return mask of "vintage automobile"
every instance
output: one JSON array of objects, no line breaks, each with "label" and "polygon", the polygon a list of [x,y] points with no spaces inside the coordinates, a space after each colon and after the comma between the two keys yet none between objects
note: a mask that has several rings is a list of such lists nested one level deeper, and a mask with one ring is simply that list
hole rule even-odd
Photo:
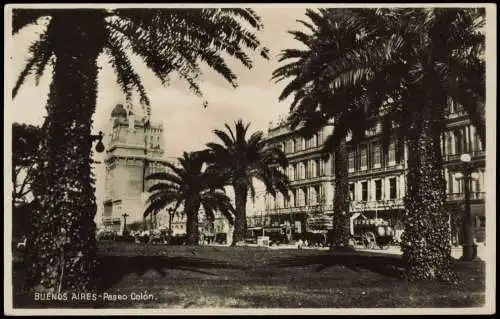
[{"label": "vintage automobile", "polygon": [[350,219],[350,225],[351,245],[356,246],[360,245],[367,249],[373,249],[377,247],[386,250],[393,241],[395,235],[395,231],[388,221],[378,218],[367,218],[360,213],[354,213]]}]

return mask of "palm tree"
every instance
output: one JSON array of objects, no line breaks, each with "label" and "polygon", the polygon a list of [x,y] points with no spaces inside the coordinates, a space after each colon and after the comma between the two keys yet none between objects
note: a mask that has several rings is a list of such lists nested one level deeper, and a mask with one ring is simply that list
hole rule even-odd
[{"label": "palm tree", "polygon": [[[348,244],[349,236],[348,230],[349,214],[348,172],[346,136],[350,133],[356,141],[363,137],[365,129],[370,125],[371,121],[360,113],[360,90],[339,89],[334,91],[330,89],[330,78],[324,76],[323,67],[336,60],[339,52],[355,46],[357,40],[356,35],[358,31],[351,28],[345,23],[334,23],[329,16],[331,11],[326,9],[313,10],[308,9],[305,14],[312,22],[297,20],[311,32],[289,31],[306,49],[286,49],[282,51],[279,60],[289,62],[273,71],[273,78],[278,82],[291,79],[284,89],[279,97],[280,101],[285,100],[294,93],[294,99],[290,107],[289,119],[292,129],[300,128],[299,132],[308,137],[324,126],[330,125],[333,118],[334,131],[327,139],[324,145],[325,152],[330,153],[333,149],[335,177],[334,208],[332,239],[332,248],[339,248]],[[344,124],[354,118],[358,125],[350,127]]]},{"label": "palm tree", "polygon": [[34,231],[28,238],[27,260],[30,286],[39,286],[48,289],[88,290],[95,281],[96,249],[94,216],[96,212],[93,179],[90,165],[92,116],[96,106],[98,68],[96,60],[102,52],[107,53],[116,72],[118,82],[125,93],[127,101],[131,101],[133,92],[137,91],[149,117],[149,100],[139,75],[135,72],[128,52],[140,57],[166,86],[171,75],[176,74],[187,82],[189,87],[196,95],[203,96],[198,84],[201,73],[200,66],[204,63],[221,75],[233,86],[237,87],[236,76],[224,61],[225,54],[234,58],[249,69],[253,64],[246,51],[257,51],[267,59],[267,49],[262,47],[253,31],[263,28],[260,19],[252,9],[233,8],[202,9],[33,9],[14,9],[12,31],[14,35],[24,27],[41,22],[42,17],[49,17],[46,28],[29,48],[30,56],[13,90],[14,97],[29,74],[34,74],[36,81],[40,78],[49,64],[53,65],[53,74],[47,105],[47,115],[43,127],[47,137],[40,155],[40,162],[43,168],[35,193],[43,208],[35,214]]},{"label": "palm tree", "polygon": [[[350,29],[357,30],[355,45],[332,50],[332,58],[316,76],[320,78],[328,78],[331,91],[348,90],[360,90],[363,101],[364,111],[368,118],[376,117],[383,125],[384,136],[395,135],[399,143],[406,140],[409,149],[405,222],[405,235],[403,239],[403,255],[408,264],[406,274],[409,279],[438,279],[453,281],[457,278],[451,267],[451,253],[447,213],[445,209],[445,181],[442,172],[442,158],[440,150],[440,137],[444,129],[445,111],[449,97],[464,106],[476,126],[484,145],[484,36],[480,30],[484,23],[484,11],[480,9],[448,9],[428,8],[424,9],[395,9],[329,10],[330,23],[347,24]],[[341,124],[350,127],[357,125],[356,121],[346,121]],[[345,115],[361,112],[360,107]]]},{"label": "palm tree", "polygon": [[233,209],[230,198],[225,194],[223,181],[222,177],[211,169],[202,170],[204,163],[204,159],[203,152],[196,152],[188,153],[184,152],[183,157],[178,158],[179,164],[178,166],[172,163],[166,163],[166,167],[171,171],[169,172],[155,173],[148,176],[148,180],[156,180],[155,184],[149,188],[150,196],[148,200],[148,205],[143,216],[153,215],[170,205],[174,205],[173,211],[176,211],[182,205],[186,218],[187,240],[189,245],[197,245],[199,238],[198,218],[200,208],[202,207],[208,219],[215,220],[215,212],[220,211],[226,219],[233,225]]},{"label": "palm tree", "polygon": [[207,158],[211,169],[220,173],[233,188],[235,196],[235,220],[232,246],[244,239],[247,230],[246,211],[247,198],[250,192],[251,199],[255,200],[254,178],[262,181],[265,185],[267,192],[274,196],[279,192],[288,198],[288,177],[282,172],[287,165],[287,160],[282,150],[278,147],[267,145],[263,137],[263,132],[257,131],[248,137],[246,136],[250,123],[244,124],[242,120],[237,120],[234,132],[228,124],[224,124],[228,132],[214,129],[214,133],[223,143],[206,143],[209,151]]}]

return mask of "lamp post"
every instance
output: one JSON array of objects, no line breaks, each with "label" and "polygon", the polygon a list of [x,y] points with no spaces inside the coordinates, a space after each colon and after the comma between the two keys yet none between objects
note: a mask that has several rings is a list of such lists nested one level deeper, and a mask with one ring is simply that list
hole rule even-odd
[{"label": "lamp post", "polygon": [[129,215],[126,213],[122,214],[122,215],[124,219],[124,223],[123,232],[122,231],[123,235],[126,234],[126,219]]},{"label": "lamp post", "polygon": [[463,179],[464,183],[464,214],[462,222],[463,244],[463,250],[461,259],[468,261],[475,259],[477,255],[477,247],[474,242],[473,223],[471,211],[470,196],[470,183],[472,179],[471,173],[472,169],[470,164],[471,158],[471,154],[462,154],[460,158],[461,162],[463,163],[462,168],[463,173],[456,174],[456,179]]},{"label": "lamp post", "polygon": [[97,141],[99,141],[98,142],[95,149],[98,153],[102,153],[105,149],[104,145],[102,141],[104,135],[101,130],[100,132],[96,135],[91,135],[90,138],[92,142]]}]

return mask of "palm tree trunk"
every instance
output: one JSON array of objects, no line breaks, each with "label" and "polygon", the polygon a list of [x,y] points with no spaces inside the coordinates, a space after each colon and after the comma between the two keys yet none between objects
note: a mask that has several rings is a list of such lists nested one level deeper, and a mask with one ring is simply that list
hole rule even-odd
[{"label": "palm tree trunk", "polygon": [[57,291],[89,291],[95,282],[96,254],[95,224],[93,220],[96,212],[94,180],[91,170],[91,154],[92,142],[90,138],[93,114],[95,109],[97,93],[97,68],[96,59],[102,47],[101,31],[99,27],[100,18],[88,12],[65,12],[54,15],[51,25],[59,33],[58,42],[55,46],[56,61],[47,106],[47,115],[44,125],[47,136],[39,158],[44,171],[34,186],[36,197],[42,208],[34,214],[34,228],[29,237],[28,244],[28,284],[42,290]]},{"label": "palm tree trunk", "polygon": [[185,212],[187,220],[186,219],[186,223],[187,245],[198,245],[199,237],[199,227],[198,214],[200,206],[199,201],[191,200],[186,201],[186,210]]},{"label": "palm tree trunk", "polygon": [[348,223],[349,213],[348,173],[347,150],[346,140],[342,140],[334,152],[334,159],[335,163],[334,167],[335,175],[335,183],[334,204],[333,229],[332,248],[337,248],[343,246],[347,246],[349,239]]},{"label": "palm tree trunk", "polygon": [[235,197],[235,216],[234,225],[233,240],[230,246],[235,246],[239,242],[244,241],[247,229],[246,212],[246,204],[248,192],[246,185],[234,185]]},{"label": "palm tree trunk", "polygon": [[448,225],[448,215],[445,206],[445,191],[446,183],[443,175],[442,158],[440,147],[440,134],[442,130],[443,117],[442,108],[433,103],[424,103],[437,100],[427,99],[412,116],[415,122],[415,132],[408,142],[409,150],[408,159],[407,193],[405,199],[405,229],[402,240],[403,257],[407,263],[406,277],[410,280],[433,279],[449,281],[455,281],[456,277],[452,269],[451,258],[450,231]]}]

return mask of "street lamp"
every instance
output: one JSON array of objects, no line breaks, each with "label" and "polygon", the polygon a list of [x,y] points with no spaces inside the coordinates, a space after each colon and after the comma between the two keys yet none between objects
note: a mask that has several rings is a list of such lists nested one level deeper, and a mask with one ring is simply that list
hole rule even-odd
[{"label": "street lamp", "polygon": [[477,246],[474,242],[473,223],[471,211],[470,196],[470,183],[472,179],[472,167],[470,163],[471,159],[471,154],[462,154],[460,157],[460,161],[463,163],[462,168],[463,173],[458,173],[455,175],[457,179],[463,179],[464,183],[464,214],[462,222],[463,240],[463,251],[461,259],[469,261],[475,259],[477,256]]},{"label": "street lamp", "polygon": [[126,213],[122,214],[122,215],[124,219],[124,223],[123,232],[121,233],[126,234],[126,219],[129,215]]},{"label": "street lamp", "polygon": [[96,141],[97,140],[98,142],[95,149],[98,153],[102,153],[105,149],[104,145],[102,141],[104,135],[101,130],[100,132],[96,135],[91,135],[90,138],[92,142]]}]

